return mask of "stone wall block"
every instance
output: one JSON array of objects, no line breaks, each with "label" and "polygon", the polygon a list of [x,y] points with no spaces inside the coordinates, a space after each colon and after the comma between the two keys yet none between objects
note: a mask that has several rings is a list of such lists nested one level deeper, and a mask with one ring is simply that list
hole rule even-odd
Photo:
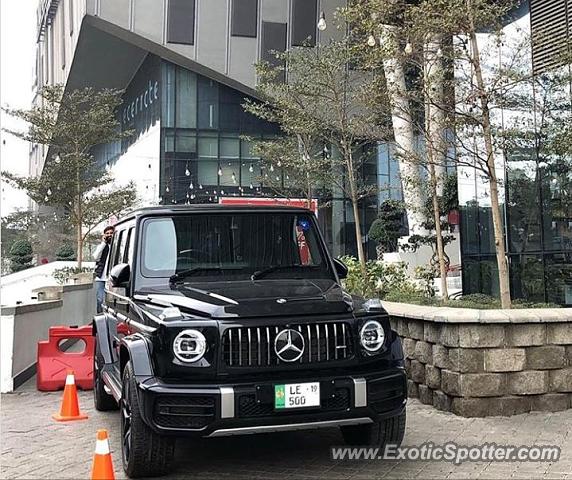
[{"label": "stone wall block", "polygon": [[439,390],[435,390],[433,393],[433,406],[437,409],[443,411],[451,411],[452,397],[443,392]]},{"label": "stone wall block", "polygon": [[460,375],[460,394],[464,397],[489,397],[500,396],[506,393],[506,381],[505,374],[497,373],[465,373]]},{"label": "stone wall block", "polygon": [[563,369],[553,370],[550,371],[550,390],[553,392],[572,392],[572,367],[568,367]]},{"label": "stone wall block", "polygon": [[568,345],[572,344],[572,323],[552,323],[547,325],[547,343],[550,344]]},{"label": "stone wall block", "polygon": [[441,389],[441,373],[440,369],[432,365],[426,365],[425,376],[426,381],[426,385],[433,389]]},{"label": "stone wall block", "polygon": [[402,343],[404,353],[404,357],[408,359],[412,359],[415,358],[415,350],[416,340],[409,338],[405,338]]},{"label": "stone wall block", "polygon": [[563,368],[567,365],[566,350],[565,346],[555,345],[544,345],[546,346],[530,347],[526,349],[527,364],[527,369],[536,370],[542,370]]},{"label": "stone wall block", "polygon": [[456,348],[454,349],[450,349],[448,353],[449,358],[450,370],[457,371],[463,373],[475,373],[484,371],[484,351],[480,349]]},{"label": "stone wall block", "polygon": [[407,392],[408,398],[418,398],[419,395],[418,386],[416,383],[411,380],[407,380]]},{"label": "stone wall block", "polygon": [[452,369],[450,365],[449,354],[449,350],[446,346],[436,344],[432,346],[433,365],[439,368],[448,369]]},{"label": "stone wall block", "polygon": [[488,349],[484,351],[484,369],[488,372],[509,372],[520,371],[525,368],[526,360],[526,353],[524,348],[498,348],[496,349]]},{"label": "stone wall block", "polygon": [[407,319],[407,324],[409,337],[418,340],[424,340],[424,328],[423,321],[414,319]]},{"label": "stone wall block", "polygon": [[441,390],[447,394],[454,396],[459,396],[461,393],[460,384],[460,380],[461,374],[448,370],[441,370]]},{"label": "stone wall block", "polygon": [[506,332],[507,337],[506,339],[509,346],[521,347],[522,346],[531,346],[544,345],[546,341],[546,324],[514,324],[507,327]]},{"label": "stone wall block", "polygon": [[426,385],[419,385],[419,400],[424,404],[429,405],[433,405],[433,391]]},{"label": "stone wall block", "polygon": [[420,362],[416,360],[411,360],[411,379],[415,382],[421,384],[425,384],[425,365]]},{"label": "stone wall block", "polygon": [[533,396],[530,397],[531,401],[531,410],[555,412],[568,409],[571,405],[571,395],[564,393],[549,393],[541,395]]},{"label": "stone wall block", "polygon": [[501,347],[505,345],[505,327],[501,325],[479,324],[471,324],[467,325],[459,325],[459,346],[469,348],[482,348]]},{"label": "stone wall block", "polygon": [[441,333],[442,325],[441,323],[436,323],[428,321],[424,323],[424,340],[431,343],[435,344],[440,342]]},{"label": "stone wall block", "polygon": [[415,358],[419,361],[424,364],[432,364],[432,346],[430,343],[423,341],[418,341],[415,346]]},{"label": "stone wall block", "polygon": [[507,377],[508,393],[516,395],[529,395],[546,393],[548,391],[549,383],[549,371],[533,370],[528,370],[519,372],[509,373]]}]

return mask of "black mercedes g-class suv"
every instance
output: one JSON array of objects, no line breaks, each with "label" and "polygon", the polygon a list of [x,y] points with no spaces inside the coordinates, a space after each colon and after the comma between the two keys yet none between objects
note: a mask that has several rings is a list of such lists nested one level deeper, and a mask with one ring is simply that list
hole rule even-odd
[{"label": "black mercedes g-class suv", "polygon": [[378,300],[366,300],[344,293],[340,281],[347,275],[347,267],[329,255],[312,212],[303,208],[246,206],[201,205],[145,208],[131,214],[117,224],[108,259],[104,313],[94,317],[93,332],[97,339],[94,363],[94,399],[96,410],[120,409],[123,467],[130,477],[161,475],[168,471],[174,452],[174,437],[189,435],[211,437],[339,426],[346,443],[379,446],[401,443],[405,427],[406,381],[401,343]]}]

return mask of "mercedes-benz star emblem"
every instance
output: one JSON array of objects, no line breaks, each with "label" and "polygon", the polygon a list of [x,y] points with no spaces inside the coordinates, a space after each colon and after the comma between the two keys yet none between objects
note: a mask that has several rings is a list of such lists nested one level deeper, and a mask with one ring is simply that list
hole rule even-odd
[{"label": "mercedes-benz star emblem", "polygon": [[285,329],[278,333],[275,339],[274,345],[277,356],[284,362],[294,362],[300,359],[303,354],[305,346],[304,338],[298,331],[290,329]]}]

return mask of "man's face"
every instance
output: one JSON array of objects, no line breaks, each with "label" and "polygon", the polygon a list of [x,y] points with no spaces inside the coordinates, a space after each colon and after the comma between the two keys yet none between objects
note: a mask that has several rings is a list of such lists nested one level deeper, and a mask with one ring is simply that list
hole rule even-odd
[{"label": "man's face", "polygon": [[106,243],[110,243],[113,236],[114,231],[111,229],[104,231],[104,240]]}]

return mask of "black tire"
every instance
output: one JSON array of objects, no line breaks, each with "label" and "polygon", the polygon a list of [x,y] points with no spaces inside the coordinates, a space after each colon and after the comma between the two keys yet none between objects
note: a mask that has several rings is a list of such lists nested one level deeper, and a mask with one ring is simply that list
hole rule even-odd
[{"label": "black tire", "polygon": [[100,351],[99,343],[96,336],[95,341],[94,366],[93,370],[94,384],[93,390],[94,396],[94,405],[96,410],[101,411],[117,410],[119,407],[113,396],[105,391],[103,379],[101,377],[101,369],[103,368],[104,362],[103,356]]},{"label": "black tire", "polygon": [[141,416],[136,389],[137,387],[130,361],[124,368],[122,379],[121,419],[122,457],[123,467],[126,473],[130,478],[134,478],[165,475],[170,471],[174,453],[175,442],[173,438],[161,436],[156,433],[145,424]]},{"label": "black tire", "polygon": [[405,411],[400,415],[386,419],[371,424],[340,427],[345,442],[350,445],[371,446],[377,446],[383,448],[387,445],[393,445],[400,446],[404,437],[406,422],[406,415]]}]

